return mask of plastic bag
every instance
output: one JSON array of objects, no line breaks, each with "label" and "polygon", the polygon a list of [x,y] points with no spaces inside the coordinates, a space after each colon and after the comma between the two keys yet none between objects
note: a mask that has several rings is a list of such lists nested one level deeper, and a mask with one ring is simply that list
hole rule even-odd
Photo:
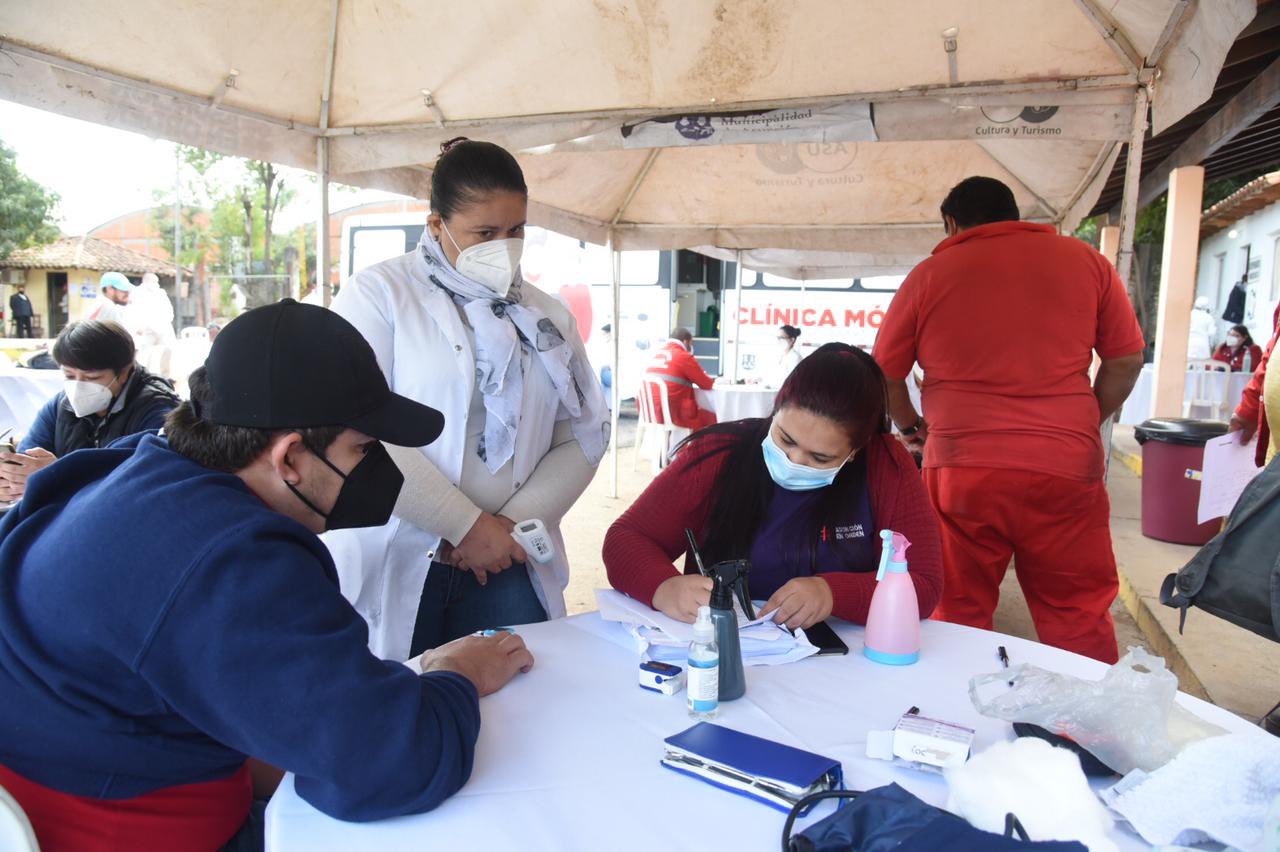
[{"label": "plastic bag", "polygon": [[[983,715],[1012,722],[1029,722],[1071,739],[1121,775],[1137,768],[1150,772],[1165,764],[1192,742],[1227,733],[1176,704],[1177,680],[1162,660],[1139,647],[1133,647],[1098,681],[1090,681],[1024,664],[993,674],[975,676],[970,683],[970,697],[975,708]],[[983,688],[994,683],[1010,684],[985,702],[979,694],[992,692]]]}]

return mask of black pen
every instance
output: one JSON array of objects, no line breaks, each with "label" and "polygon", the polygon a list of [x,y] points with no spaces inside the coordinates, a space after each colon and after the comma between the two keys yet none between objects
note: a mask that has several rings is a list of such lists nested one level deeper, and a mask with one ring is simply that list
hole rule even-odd
[{"label": "black pen", "polygon": [[690,528],[684,528],[694,559],[700,574],[705,577],[709,576],[706,570],[697,547],[695,537]]}]

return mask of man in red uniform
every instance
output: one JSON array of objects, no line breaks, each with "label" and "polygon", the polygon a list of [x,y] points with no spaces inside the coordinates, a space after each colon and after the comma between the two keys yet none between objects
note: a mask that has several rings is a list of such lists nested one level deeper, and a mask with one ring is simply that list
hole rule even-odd
[{"label": "man in red uniform", "polygon": [[[645,380],[658,380],[666,385],[669,405],[674,425],[695,430],[714,424],[716,420],[714,413],[698,408],[694,387],[709,389],[713,387],[713,379],[703,369],[692,354],[692,333],[686,328],[675,328],[665,346],[656,351],[644,375]],[[657,422],[664,422],[658,390],[646,382],[641,392],[651,392]]]},{"label": "man in red uniform", "polygon": [[[1011,190],[993,178],[971,177],[953,188],[941,206],[947,237],[904,281],[880,329],[874,352],[889,381],[891,416],[905,436],[924,445],[924,482],[941,523],[945,577],[943,597],[935,617],[990,630],[1002,579],[1012,557],[1042,642],[1112,663],[1119,657],[1109,608],[1119,588],[1111,543],[1100,426],[1124,403],[1141,370],[1144,339],[1116,269],[1085,242],[1057,235],[1053,226],[1022,222]],[[923,402],[928,422],[915,411],[904,381],[917,361],[924,369]],[[1102,360],[1092,387],[1088,374],[1094,350]]]}]

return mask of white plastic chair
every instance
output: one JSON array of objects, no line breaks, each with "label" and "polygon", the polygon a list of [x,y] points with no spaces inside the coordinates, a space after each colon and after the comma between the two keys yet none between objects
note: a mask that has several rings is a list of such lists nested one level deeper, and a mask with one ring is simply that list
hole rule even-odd
[{"label": "white plastic chair", "polygon": [[1197,407],[1208,409],[1212,419],[1227,421],[1227,412],[1231,410],[1232,402],[1228,397],[1230,390],[1229,372],[1231,367],[1223,361],[1194,359],[1187,362],[1188,378],[1191,393],[1184,399],[1183,417],[1189,417],[1192,409]]},{"label": "white plastic chair", "polygon": [[10,852],[39,852],[39,847],[31,824],[22,808],[9,792],[0,786],[0,849]]},{"label": "white plastic chair", "polygon": [[[690,433],[689,429],[673,425],[668,393],[667,383],[659,379],[643,378],[636,394],[637,411],[639,416],[633,454],[633,470],[638,463],[642,445],[646,439],[654,439],[653,469],[655,473],[667,464],[672,446]],[[660,411],[662,417],[659,423],[657,415]]]}]

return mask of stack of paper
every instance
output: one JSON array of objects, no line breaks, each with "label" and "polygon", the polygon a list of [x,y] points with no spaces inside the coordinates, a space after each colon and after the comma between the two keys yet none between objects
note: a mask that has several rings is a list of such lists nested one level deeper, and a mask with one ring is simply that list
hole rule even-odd
[{"label": "stack of paper", "polygon": [[[692,624],[677,621],[612,589],[598,589],[595,594],[601,617],[604,621],[620,623],[628,630],[642,656],[665,662],[681,662],[686,658],[688,647],[692,640]],[[739,611],[739,635],[744,665],[776,665],[803,659],[816,653],[818,649],[809,641],[801,629],[793,634],[772,621],[772,612],[750,621]]]}]

